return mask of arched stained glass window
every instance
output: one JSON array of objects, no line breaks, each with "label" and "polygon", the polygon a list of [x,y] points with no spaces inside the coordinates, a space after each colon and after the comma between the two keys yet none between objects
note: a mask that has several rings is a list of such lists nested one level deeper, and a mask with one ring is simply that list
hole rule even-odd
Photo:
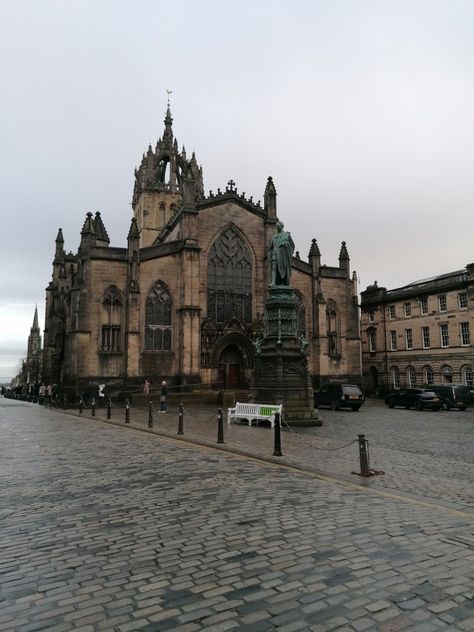
[{"label": "arched stained glass window", "polygon": [[103,295],[101,309],[101,351],[117,352],[121,350],[121,331],[122,309],[122,301],[121,294],[115,286],[110,286]]},{"label": "arched stained glass window", "polygon": [[295,291],[295,295],[298,311],[298,335],[302,335],[306,338],[306,309],[305,302],[303,297],[299,291]]},{"label": "arched stained glass window", "polygon": [[208,286],[207,315],[217,324],[223,325],[235,317],[244,324],[250,324],[252,320],[252,258],[249,249],[238,233],[231,227],[227,227],[212,245],[208,254],[208,273],[207,278]]},{"label": "arched stained glass window", "polygon": [[157,282],[149,293],[146,299],[145,306],[145,350],[171,350],[172,346],[172,303],[170,295],[162,282]]},{"label": "arched stained glass window", "polygon": [[339,328],[337,303],[333,299],[329,299],[327,303],[326,313],[328,348],[328,355],[333,356],[339,355],[339,349],[338,330]]}]

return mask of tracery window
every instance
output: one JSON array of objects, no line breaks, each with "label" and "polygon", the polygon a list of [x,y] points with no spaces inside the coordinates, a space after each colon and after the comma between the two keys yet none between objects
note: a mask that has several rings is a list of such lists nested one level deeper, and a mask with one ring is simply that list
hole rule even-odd
[{"label": "tracery window", "polygon": [[326,316],[328,345],[328,356],[335,356],[339,354],[338,327],[338,314],[337,305],[334,300],[330,299],[327,304]]},{"label": "tracery window", "polygon": [[158,226],[160,227],[164,226],[165,222],[165,206],[163,202],[159,204],[159,209]]},{"label": "tracery window", "polygon": [[145,350],[161,351],[162,350],[171,350],[172,346],[172,300],[166,288],[160,280],[155,285],[149,293],[146,299],[145,306]]},{"label": "tracery window", "polygon": [[110,286],[103,295],[101,309],[101,350],[108,352],[117,352],[121,350],[121,330],[122,308],[122,301],[121,296],[118,290],[115,286]]},{"label": "tracery window", "polygon": [[228,227],[220,235],[211,246],[208,255],[208,266],[207,285],[208,289],[207,310],[208,317],[216,323],[223,325],[235,317],[244,324],[251,324],[252,320],[252,259],[250,251],[242,238],[232,227]]},{"label": "tracery window", "polygon": [[295,296],[297,305],[298,313],[298,335],[306,337],[306,309],[305,302],[303,297],[299,291],[295,291]]}]

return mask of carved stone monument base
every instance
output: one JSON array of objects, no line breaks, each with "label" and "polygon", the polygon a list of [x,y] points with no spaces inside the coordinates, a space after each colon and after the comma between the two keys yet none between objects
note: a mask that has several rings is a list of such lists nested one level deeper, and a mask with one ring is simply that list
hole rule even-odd
[{"label": "carved stone monument base", "polygon": [[307,363],[307,341],[298,335],[298,310],[293,288],[284,286],[269,287],[265,308],[265,336],[256,346],[256,360],[253,381],[253,397],[257,403],[266,403],[283,404],[284,423],[295,425],[322,425],[314,408],[313,393]]}]

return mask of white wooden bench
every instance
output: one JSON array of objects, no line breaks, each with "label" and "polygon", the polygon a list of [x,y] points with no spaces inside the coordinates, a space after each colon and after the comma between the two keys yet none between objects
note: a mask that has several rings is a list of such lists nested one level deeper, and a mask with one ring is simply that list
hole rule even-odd
[{"label": "white wooden bench", "polygon": [[252,422],[256,420],[257,426],[259,421],[264,420],[270,422],[272,428],[274,427],[275,415],[277,413],[282,414],[282,405],[246,403],[241,403],[237,402],[234,408],[228,408],[228,424],[239,419],[248,419],[248,425],[251,426]]}]

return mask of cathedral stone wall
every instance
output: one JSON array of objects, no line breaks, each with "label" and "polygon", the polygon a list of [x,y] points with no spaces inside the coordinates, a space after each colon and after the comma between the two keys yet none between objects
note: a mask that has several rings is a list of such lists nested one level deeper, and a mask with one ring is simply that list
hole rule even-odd
[{"label": "cathedral stone wall", "polygon": [[[135,175],[132,218],[126,244],[121,248],[111,247],[100,213],[86,213],[78,254],[66,254],[61,229],[57,238],[52,281],[48,287],[45,335],[45,380],[55,377],[70,394],[93,393],[99,383],[106,383],[109,393],[136,392],[148,376],[156,386],[164,378],[173,386],[199,382],[229,388],[245,388],[251,385],[257,343],[263,331],[263,318],[270,274],[267,249],[278,219],[276,209],[276,192],[272,179],[268,178],[262,204],[238,192],[232,179],[224,190],[204,196],[202,170],[193,154],[189,161],[174,139],[171,115],[168,108],[163,137],[157,142],[156,151],[149,149]],[[355,379],[360,373],[360,341],[355,282],[349,278],[349,257],[343,241],[337,267],[321,266],[319,249],[314,238],[307,260],[294,257],[291,284],[296,291],[299,308],[305,307],[305,323],[299,322],[299,332],[308,339],[309,369],[315,387],[322,381]],[[292,211],[284,208],[283,218]],[[285,228],[291,232],[291,222]]]}]

